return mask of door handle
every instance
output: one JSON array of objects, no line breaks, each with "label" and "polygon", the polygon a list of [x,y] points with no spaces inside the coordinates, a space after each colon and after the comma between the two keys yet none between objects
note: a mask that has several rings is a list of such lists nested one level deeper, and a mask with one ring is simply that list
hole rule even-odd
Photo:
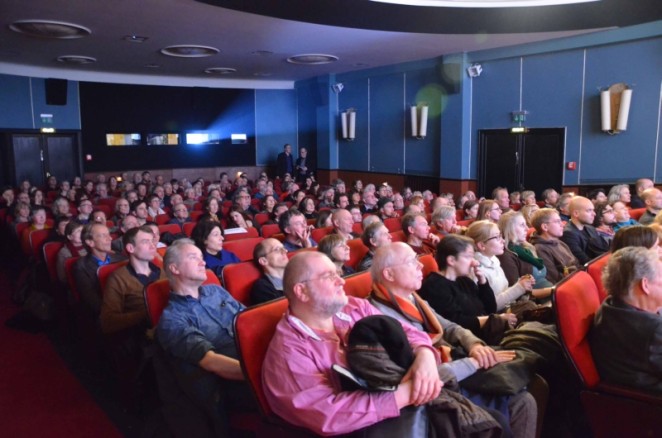
[{"label": "door handle", "polygon": [[519,165],[519,153],[517,152],[515,152],[515,165]]}]

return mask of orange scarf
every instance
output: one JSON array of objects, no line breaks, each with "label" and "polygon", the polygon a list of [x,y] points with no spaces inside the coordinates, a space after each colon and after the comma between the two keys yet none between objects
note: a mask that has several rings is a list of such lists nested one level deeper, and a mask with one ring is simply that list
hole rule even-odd
[{"label": "orange scarf", "polygon": [[380,284],[373,283],[372,288],[372,297],[377,301],[397,311],[404,316],[407,320],[421,324],[429,335],[432,343],[439,350],[443,362],[451,361],[450,348],[443,339],[443,329],[434,312],[426,302],[415,292],[412,293],[414,302],[393,294]]}]

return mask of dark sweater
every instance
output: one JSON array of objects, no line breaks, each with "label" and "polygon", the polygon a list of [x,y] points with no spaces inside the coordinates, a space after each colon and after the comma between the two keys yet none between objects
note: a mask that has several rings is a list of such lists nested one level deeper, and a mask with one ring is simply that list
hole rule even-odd
[{"label": "dark sweater", "polygon": [[445,318],[454,322],[471,331],[477,336],[481,337],[481,329],[478,317],[487,315],[497,312],[495,296],[488,282],[483,285],[478,285],[468,277],[460,277],[454,282],[434,272],[425,279],[419,292],[420,296],[429,303],[436,312]]}]

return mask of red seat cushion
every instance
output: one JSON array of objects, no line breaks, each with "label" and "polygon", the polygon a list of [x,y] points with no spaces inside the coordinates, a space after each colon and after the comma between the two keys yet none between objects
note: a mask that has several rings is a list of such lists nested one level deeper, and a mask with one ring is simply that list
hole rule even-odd
[{"label": "red seat cushion", "polygon": [[369,249],[365,246],[360,238],[352,239],[346,242],[350,249],[350,260],[346,263],[354,269],[355,269],[366,254],[368,253]]},{"label": "red seat cushion", "polygon": [[607,291],[606,291],[602,282],[602,273],[603,269],[608,262],[610,257],[610,253],[607,253],[593,260],[586,265],[587,272],[591,277],[595,283],[597,288],[600,302],[604,301],[607,296]]},{"label": "red seat cushion", "polygon": [[228,251],[234,253],[242,262],[249,261],[253,260],[253,254],[254,248],[265,238],[261,237],[253,237],[251,238],[246,238],[238,240],[224,242],[223,248]]},{"label": "red seat cushion", "polygon": [[370,293],[372,289],[372,279],[369,271],[363,271],[363,272],[352,275],[345,278],[345,283],[344,288],[346,295],[355,297],[360,298],[366,298]]},{"label": "red seat cushion", "polygon": [[222,272],[223,282],[229,293],[238,301],[247,306],[250,305],[250,294],[253,283],[260,277],[261,273],[257,267],[251,262],[244,262],[225,266]]},{"label": "red seat cushion", "polygon": [[418,258],[418,260],[423,264],[423,274],[425,278],[433,272],[438,272],[438,266],[436,261],[432,254],[427,254]]}]

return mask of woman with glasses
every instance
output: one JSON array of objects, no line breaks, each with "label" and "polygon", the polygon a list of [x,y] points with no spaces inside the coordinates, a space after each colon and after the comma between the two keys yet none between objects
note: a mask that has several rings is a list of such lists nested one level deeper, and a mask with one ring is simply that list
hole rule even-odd
[{"label": "woman with glasses", "polygon": [[532,275],[535,281],[532,293],[535,298],[546,298],[550,296],[553,284],[547,278],[547,269],[542,258],[538,257],[535,247],[527,241],[527,234],[529,229],[523,215],[519,212],[512,211],[503,214],[499,220],[498,225],[504,238],[506,250],[502,255],[498,256],[509,283],[514,284],[522,275]]},{"label": "woman with glasses", "polygon": [[480,202],[476,218],[476,220],[487,220],[494,223],[498,222],[501,215],[502,211],[496,200],[484,200]]},{"label": "woman with glasses", "polygon": [[487,279],[495,295],[496,302],[498,311],[502,311],[512,303],[516,301],[533,288],[533,278],[528,275],[521,276],[516,283],[510,286],[499,261],[498,257],[504,253],[505,246],[503,238],[497,225],[488,221],[477,221],[470,225],[465,235],[474,240],[475,258],[478,262],[483,273]]},{"label": "woman with glasses", "polygon": [[[435,258],[439,270],[431,274],[423,281],[419,295],[431,305],[435,311],[445,318],[456,323],[469,330],[489,345],[498,345],[507,329],[514,328],[517,322],[516,316],[511,313],[503,313],[497,314],[497,305],[494,293],[483,272],[475,258],[473,240],[467,237],[452,234],[439,241]],[[471,277],[477,278],[475,282]]]},{"label": "woman with glasses", "polygon": [[345,277],[354,273],[355,273],[354,269],[346,265],[350,258],[350,249],[345,240],[340,234],[329,234],[320,240],[318,247],[318,251],[323,253],[331,259],[336,267],[338,276]]},{"label": "woman with glasses", "polygon": [[613,227],[616,223],[614,208],[607,203],[599,203],[595,205],[595,217],[593,225],[599,235],[603,237],[607,242],[611,242],[613,240],[615,233]]}]

